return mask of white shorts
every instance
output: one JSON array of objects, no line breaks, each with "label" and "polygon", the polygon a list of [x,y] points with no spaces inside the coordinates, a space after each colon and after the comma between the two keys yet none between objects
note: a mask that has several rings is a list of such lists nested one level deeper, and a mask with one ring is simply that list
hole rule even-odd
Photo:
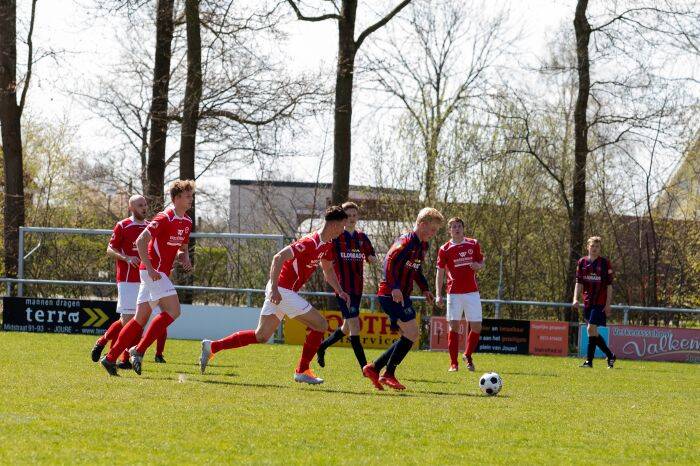
[{"label": "white shorts", "polygon": [[117,312],[121,314],[136,314],[136,303],[140,287],[140,283],[136,282],[119,282],[117,285],[118,292],[117,307]]},{"label": "white shorts", "polygon": [[447,311],[446,316],[448,321],[461,320],[463,315],[465,316],[467,321],[472,322],[482,322],[482,309],[479,291],[475,292],[460,294],[447,294]]},{"label": "white shorts", "polygon": [[270,301],[271,287],[271,283],[268,281],[266,288],[266,297],[261,311],[261,315],[276,315],[281,321],[285,315],[291,318],[304,314],[312,309],[312,305],[296,292],[285,288],[279,287],[279,291],[282,298],[279,304],[275,304]]},{"label": "white shorts", "polygon": [[167,275],[163,272],[159,272],[161,276],[161,280],[153,281],[146,270],[140,270],[141,283],[138,292],[138,296],[136,300],[136,305],[147,302],[151,302],[151,307],[160,299],[168,296],[177,295],[177,293],[172,283]]}]

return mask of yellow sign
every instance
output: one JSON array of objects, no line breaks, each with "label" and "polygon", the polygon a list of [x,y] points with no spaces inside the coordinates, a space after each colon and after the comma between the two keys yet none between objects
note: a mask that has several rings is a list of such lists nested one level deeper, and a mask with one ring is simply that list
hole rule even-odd
[{"label": "yellow sign", "polygon": [[85,310],[89,317],[87,321],[81,325],[84,327],[92,326],[95,327],[99,327],[103,325],[109,318],[101,309],[97,308],[88,308],[86,307],[82,309]]},{"label": "yellow sign", "polygon": [[[376,312],[361,312],[359,317],[361,327],[360,336],[363,347],[368,348],[387,348],[396,340],[400,337],[399,333],[390,330],[390,322],[387,314]],[[284,338],[286,344],[303,344],[307,334],[307,329],[305,325],[294,319],[286,319],[284,323]],[[342,324],[343,320],[342,315],[340,311],[320,311],[328,321],[329,329],[324,337],[326,337]],[[350,346],[349,336],[345,336],[336,346]],[[421,319],[418,315],[416,319]]]}]

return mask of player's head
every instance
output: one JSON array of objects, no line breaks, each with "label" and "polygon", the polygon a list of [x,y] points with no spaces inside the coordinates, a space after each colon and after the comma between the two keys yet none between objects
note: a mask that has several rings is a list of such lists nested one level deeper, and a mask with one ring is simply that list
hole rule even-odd
[{"label": "player's head", "polygon": [[457,217],[453,217],[448,220],[448,227],[451,239],[457,241],[461,241],[464,237],[464,222],[461,218]]},{"label": "player's head", "polygon": [[357,204],[353,202],[349,201],[342,204],[343,209],[347,215],[347,220],[346,227],[351,230],[354,230],[357,222],[359,218],[359,208]]},{"label": "player's head", "polygon": [[326,210],[324,218],[325,223],[324,227],[328,232],[332,238],[338,237],[343,231],[347,221],[348,215],[344,210],[342,206],[329,206]]},{"label": "player's head", "polygon": [[593,236],[588,238],[587,243],[587,249],[590,256],[598,256],[601,254],[602,244],[602,238],[599,236]]},{"label": "player's head", "polygon": [[416,232],[422,241],[427,241],[434,237],[437,232],[444,221],[444,217],[437,209],[430,207],[424,207],[418,214],[415,228]]},{"label": "player's head", "polygon": [[188,210],[192,207],[195,188],[195,184],[193,180],[175,180],[170,186],[170,194],[172,202],[176,209],[177,210]]},{"label": "player's head", "polygon": [[134,195],[129,198],[128,205],[129,210],[137,221],[141,221],[145,219],[147,212],[147,202],[145,198],[141,195]]}]

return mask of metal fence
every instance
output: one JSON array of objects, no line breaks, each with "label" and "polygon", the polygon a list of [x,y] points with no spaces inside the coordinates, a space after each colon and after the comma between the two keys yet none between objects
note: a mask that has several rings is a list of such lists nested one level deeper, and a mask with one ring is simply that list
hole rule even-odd
[{"label": "metal fence", "polygon": [[[18,279],[0,278],[0,282],[5,282],[8,296],[10,296],[12,284],[17,284],[17,295],[22,296],[24,292],[24,285],[39,285],[83,287],[117,287],[114,282],[76,280],[65,280],[25,278],[25,262],[42,248],[41,240],[25,255],[26,235],[31,233],[40,234],[85,235],[111,235],[112,230],[102,229],[55,228],[41,227],[21,227],[19,233],[19,248]],[[503,309],[517,307],[540,308],[548,318],[557,317],[555,313],[572,307],[571,303],[513,300],[503,299],[501,291],[504,286],[499,286],[499,296],[495,299],[481,299],[482,303],[490,306],[485,315],[497,318],[503,317]],[[612,310],[621,315],[619,320],[624,324],[629,324],[632,313],[668,315],[672,314],[688,316],[695,320],[700,317],[700,309],[631,306],[624,304],[612,305]],[[244,303],[249,307],[253,307],[262,300],[265,290],[257,288],[242,288],[211,286],[176,286],[176,289],[202,293],[238,294],[244,296]],[[228,240],[264,240],[274,242],[277,251],[285,245],[285,237],[281,235],[229,233],[192,233],[192,238]],[[301,291],[302,295],[318,298],[334,298],[334,293],[323,292]],[[362,297],[368,301],[370,310],[377,310],[377,296],[373,294],[366,294]],[[424,296],[415,296],[411,299],[422,304],[425,300]],[[491,315],[491,305],[493,310]]]}]

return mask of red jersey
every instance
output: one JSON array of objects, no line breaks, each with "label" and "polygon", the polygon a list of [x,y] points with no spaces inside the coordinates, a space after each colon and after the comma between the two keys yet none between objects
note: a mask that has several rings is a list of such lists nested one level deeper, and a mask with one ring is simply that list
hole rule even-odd
[{"label": "red jersey", "polygon": [[481,252],[479,243],[474,239],[470,238],[466,238],[459,244],[449,241],[440,248],[438,253],[437,268],[447,270],[447,294],[461,294],[474,292],[478,291],[478,285],[476,279],[476,273],[469,265],[473,263],[479,263],[483,261],[483,256]]},{"label": "red jersey", "polygon": [[605,305],[607,300],[607,287],[613,283],[613,271],[610,262],[605,258],[600,256],[595,260],[591,261],[587,255],[578,260],[576,271],[576,282],[583,285],[583,300],[584,306],[599,305]]},{"label": "red jersey", "polygon": [[[130,217],[118,222],[115,226],[108,245],[114,250],[126,256],[134,257],[138,257],[138,253],[135,242],[138,237],[147,226],[147,222],[137,223]],[[116,260],[116,282],[140,282],[138,266],[133,266],[127,262],[120,260]]]},{"label": "red jersey", "polygon": [[[159,213],[152,219],[147,228],[151,236],[148,246],[148,256],[154,269],[164,273],[170,275],[176,255],[182,244],[188,244],[192,225],[191,219],[186,215],[182,217],[177,216],[174,209],[170,208],[164,211]],[[142,261],[140,268],[141,270],[145,270],[146,268]]]},{"label": "red jersey", "polygon": [[390,296],[393,289],[400,289],[405,299],[410,296],[413,290],[413,282],[415,281],[423,292],[428,290],[428,283],[422,272],[421,265],[429,246],[427,242],[422,242],[414,231],[400,237],[391,247],[384,261],[384,276],[379,285],[377,294],[381,296]]},{"label": "red jersey", "polygon": [[298,291],[307,282],[319,265],[321,259],[332,260],[332,241],[322,242],[317,231],[292,243],[291,247],[294,257],[283,264],[278,281],[278,286],[295,291]]},{"label": "red jersey", "polygon": [[363,287],[364,279],[363,275],[364,267],[364,261],[370,256],[376,256],[375,251],[367,235],[360,231],[356,231],[352,232],[344,231],[339,237],[333,240],[333,250],[335,257],[334,267],[341,286],[344,291],[350,294],[361,295],[363,291]]}]

